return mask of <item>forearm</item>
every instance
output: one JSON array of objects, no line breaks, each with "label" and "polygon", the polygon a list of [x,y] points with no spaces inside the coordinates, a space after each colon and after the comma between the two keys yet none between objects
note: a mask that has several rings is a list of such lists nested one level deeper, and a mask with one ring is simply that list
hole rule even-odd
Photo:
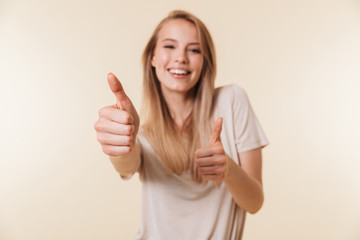
[{"label": "forearm", "polygon": [[245,172],[243,168],[237,164],[227,155],[227,172],[224,181],[228,190],[229,190],[232,195],[235,202],[242,208],[246,211],[250,213],[256,213],[262,206],[264,200],[264,196],[262,186],[260,182],[246,172]]},{"label": "forearm", "polygon": [[110,156],[110,159],[114,167],[118,173],[122,176],[127,176],[132,174],[136,172],[139,168],[141,163],[140,150],[140,146],[136,143],[133,148],[131,152],[117,156]]}]

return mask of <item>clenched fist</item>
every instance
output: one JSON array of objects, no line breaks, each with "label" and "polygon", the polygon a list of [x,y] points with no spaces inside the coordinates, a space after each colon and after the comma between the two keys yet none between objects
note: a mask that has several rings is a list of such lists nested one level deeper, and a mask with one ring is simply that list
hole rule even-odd
[{"label": "clenched fist", "polygon": [[229,158],[226,154],[224,150],[223,146],[221,142],[220,135],[222,128],[223,118],[218,118],[215,122],[212,135],[208,146],[203,148],[198,149],[195,153],[196,161],[198,168],[199,173],[203,176],[203,178],[211,181],[218,182],[223,181],[228,171],[228,164]]},{"label": "clenched fist", "polygon": [[129,153],[131,152],[136,142],[136,136],[138,132],[140,122],[138,114],[131,101],[126,94],[120,82],[114,74],[109,73],[107,77],[108,83],[112,92],[113,92],[116,98],[116,104],[114,105],[104,107],[99,110],[99,117],[94,126],[97,134],[97,138],[102,147],[104,153],[111,156],[117,156]]}]

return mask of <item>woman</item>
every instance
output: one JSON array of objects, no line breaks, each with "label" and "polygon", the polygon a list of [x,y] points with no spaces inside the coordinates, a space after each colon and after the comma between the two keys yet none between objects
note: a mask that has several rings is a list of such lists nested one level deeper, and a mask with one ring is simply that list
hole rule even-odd
[{"label": "woman", "polygon": [[135,172],[139,172],[143,186],[142,195],[142,221],[136,239],[241,239],[246,212],[255,213],[261,208],[264,199],[262,185],[262,162],[261,149],[268,143],[259,123],[254,114],[244,91],[235,84],[214,89],[216,66],[214,46],[210,35],[204,24],[196,17],[186,11],[173,11],[157,26],[146,47],[143,56],[144,79],[143,84],[143,105],[144,115],[142,127],[136,110],[124,91],[118,79],[112,74],[108,74],[108,83],[117,100],[116,105],[102,108],[99,112],[99,118],[95,125],[99,142],[102,146],[104,153],[108,154],[115,168],[123,178],[130,178]]}]

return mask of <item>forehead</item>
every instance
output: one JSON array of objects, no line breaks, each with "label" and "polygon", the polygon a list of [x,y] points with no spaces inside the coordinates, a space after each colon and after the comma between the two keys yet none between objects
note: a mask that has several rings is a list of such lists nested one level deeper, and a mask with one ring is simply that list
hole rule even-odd
[{"label": "forehead", "polygon": [[168,21],[170,22],[165,23],[163,27],[159,30],[158,40],[161,41],[168,38],[171,39],[178,41],[193,42],[197,42],[199,41],[198,37],[198,33],[196,28],[194,24],[186,20],[182,19],[177,19],[173,20]]}]

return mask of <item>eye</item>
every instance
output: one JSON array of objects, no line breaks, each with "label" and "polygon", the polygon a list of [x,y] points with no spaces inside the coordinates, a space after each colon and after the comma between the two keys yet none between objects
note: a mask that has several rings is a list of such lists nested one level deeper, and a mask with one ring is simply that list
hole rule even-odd
[{"label": "eye", "polygon": [[200,49],[192,48],[188,50],[192,53],[196,53],[200,54],[201,53]]},{"label": "eye", "polygon": [[172,45],[165,45],[164,48],[172,49],[176,48]]}]

